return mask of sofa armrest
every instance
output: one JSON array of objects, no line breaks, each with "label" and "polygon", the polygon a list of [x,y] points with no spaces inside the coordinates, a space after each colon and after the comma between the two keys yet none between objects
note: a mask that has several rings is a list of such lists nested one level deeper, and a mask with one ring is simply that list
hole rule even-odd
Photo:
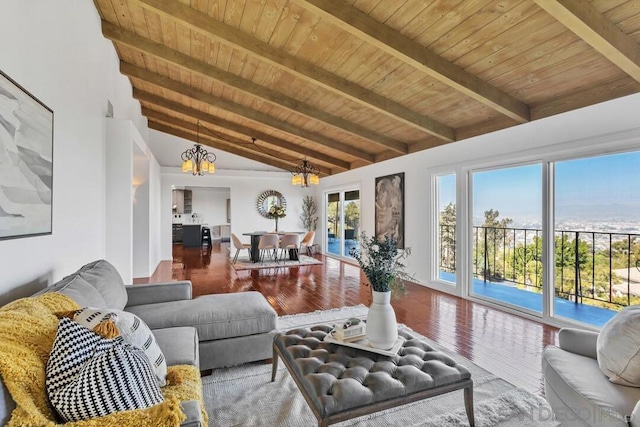
[{"label": "sofa armrest", "polygon": [[594,359],[597,359],[597,343],[598,333],[596,332],[570,328],[564,328],[559,331],[559,347],[564,350]]},{"label": "sofa armrest", "polygon": [[181,423],[181,427],[203,427],[203,419],[202,414],[198,400],[191,400],[189,401],[182,401],[180,404],[182,410],[187,417],[188,418]]},{"label": "sofa armrest", "polygon": [[192,286],[190,281],[179,281],[142,285],[133,285],[125,287],[128,297],[127,307],[140,305],[160,303],[181,300],[188,300],[192,299]]}]

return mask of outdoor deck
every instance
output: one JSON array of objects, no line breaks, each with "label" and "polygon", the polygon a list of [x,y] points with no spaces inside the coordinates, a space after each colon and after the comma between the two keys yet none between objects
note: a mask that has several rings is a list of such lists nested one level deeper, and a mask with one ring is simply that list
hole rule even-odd
[{"label": "outdoor deck", "polygon": [[[485,282],[483,280],[474,278],[473,283],[473,294],[504,302],[538,312],[542,313],[542,294],[525,290],[499,283],[489,281]],[[559,297],[555,297],[555,312],[557,316],[600,327],[604,325],[617,312],[607,309],[573,302]],[[454,274],[441,271],[439,275],[441,279],[455,283],[456,278]]]}]

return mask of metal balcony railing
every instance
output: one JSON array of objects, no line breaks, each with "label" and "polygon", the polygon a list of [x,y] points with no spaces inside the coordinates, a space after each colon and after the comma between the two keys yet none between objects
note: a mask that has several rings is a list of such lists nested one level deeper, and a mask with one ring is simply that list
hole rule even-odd
[{"label": "metal balcony railing", "polygon": [[[640,234],[591,231],[566,231],[555,231],[554,283],[555,295],[581,304],[586,299],[594,302],[622,306],[640,303],[640,281],[634,281],[634,274],[640,264]],[[542,249],[542,229],[520,228],[502,228],[475,226],[473,230],[473,272],[475,279],[519,287],[536,292],[542,292],[543,274]],[[455,225],[441,224],[439,232],[439,270],[456,273],[456,251]]]}]

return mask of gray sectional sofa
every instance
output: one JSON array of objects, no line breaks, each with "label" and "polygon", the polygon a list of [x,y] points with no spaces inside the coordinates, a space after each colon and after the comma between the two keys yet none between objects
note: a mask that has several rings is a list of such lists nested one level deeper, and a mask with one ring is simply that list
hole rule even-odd
[{"label": "gray sectional sofa", "polygon": [[544,350],[542,364],[545,387],[545,395],[553,410],[556,418],[565,427],[640,427],[640,388],[612,384],[599,368],[596,348],[598,333],[575,329],[566,328],[559,331],[559,346],[549,346]]},{"label": "gray sectional sofa", "polygon": [[[260,293],[250,292],[192,297],[191,282],[183,281],[146,285],[125,286],[119,273],[110,263],[104,260],[99,260],[84,266],[74,273],[38,293],[57,292],[67,295],[83,307],[108,308],[128,311],[137,315],[151,328],[158,343],[165,356],[168,365],[191,364],[203,370],[267,359],[272,356],[272,343],[276,330],[277,314]],[[0,425],[5,425],[15,404],[0,380]],[[182,425],[195,427],[203,424],[197,401],[189,401],[182,404],[183,409],[188,418]]]}]

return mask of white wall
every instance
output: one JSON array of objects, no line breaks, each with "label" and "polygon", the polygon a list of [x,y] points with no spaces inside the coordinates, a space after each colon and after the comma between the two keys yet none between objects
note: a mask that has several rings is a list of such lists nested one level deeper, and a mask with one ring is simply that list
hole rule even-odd
[{"label": "white wall", "polygon": [[191,188],[192,194],[192,212],[198,213],[202,222],[211,226],[227,224],[227,199],[230,199],[230,188],[211,188],[199,187]]},{"label": "white wall", "polygon": [[152,275],[162,259],[161,254],[161,237],[160,233],[161,227],[162,210],[161,199],[161,167],[152,155],[149,160],[149,180],[150,178],[149,192],[149,268],[148,266],[149,275]]},{"label": "white wall", "polygon": [[46,236],[0,241],[0,270],[2,274],[0,285],[0,303],[28,294],[72,272],[85,263],[105,256],[105,114],[108,99],[114,106],[115,117],[132,120],[144,138],[147,134],[146,121],[139,113],[139,104],[132,99],[130,83],[118,71],[119,61],[111,43],[102,37],[99,16],[92,1],[68,0],[63,3],[47,0],[3,0],[0,15],[0,69],[30,92],[54,111],[53,234]]},{"label": "white wall", "polygon": [[[432,256],[429,245],[430,221],[431,175],[436,172],[451,171],[460,171],[475,165],[484,165],[499,159],[504,162],[517,162],[525,157],[540,159],[553,152],[557,154],[582,152],[587,153],[615,151],[621,149],[640,149],[640,138],[633,137],[629,138],[628,134],[640,129],[640,94],[637,94],[492,133],[405,156],[322,179],[316,193],[319,203],[321,222],[326,214],[323,199],[324,191],[355,183],[361,186],[361,217],[362,229],[370,233],[374,231],[374,182],[377,177],[399,172],[405,172],[405,232],[406,246],[412,248],[412,254],[408,261],[408,269],[422,284],[430,284],[429,272]],[[326,235],[319,237],[324,244]],[[322,221],[318,229],[323,230]]]},{"label": "white wall", "polygon": [[133,250],[132,246],[134,219],[132,205],[132,191],[134,158],[132,143],[132,122],[112,119],[107,119],[105,160],[106,168],[106,185],[105,194],[106,216],[104,221],[105,225],[105,252],[104,256],[119,272],[126,284],[131,282],[133,270]]}]

